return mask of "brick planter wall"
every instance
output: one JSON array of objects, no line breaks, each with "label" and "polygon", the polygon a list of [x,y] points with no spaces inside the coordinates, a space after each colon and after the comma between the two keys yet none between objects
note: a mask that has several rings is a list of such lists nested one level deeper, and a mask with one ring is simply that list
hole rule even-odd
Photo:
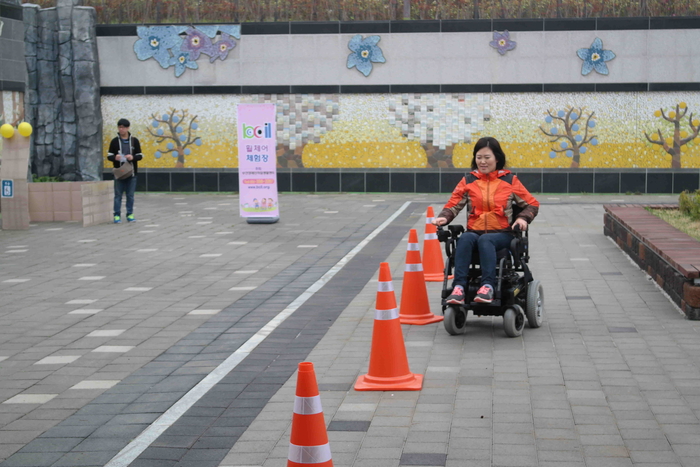
[{"label": "brick planter wall", "polygon": [[[645,210],[645,206],[613,205],[605,205],[604,234],[612,238],[622,250],[626,253],[645,271],[654,279],[683,311],[690,320],[700,320],[700,242],[673,227],[654,215]],[[677,205],[654,205],[647,207],[677,209]]]},{"label": "brick planter wall", "polygon": [[34,222],[82,221],[84,227],[104,223],[112,222],[113,194],[113,181],[90,182],[52,182],[28,183],[29,211],[29,219]]}]

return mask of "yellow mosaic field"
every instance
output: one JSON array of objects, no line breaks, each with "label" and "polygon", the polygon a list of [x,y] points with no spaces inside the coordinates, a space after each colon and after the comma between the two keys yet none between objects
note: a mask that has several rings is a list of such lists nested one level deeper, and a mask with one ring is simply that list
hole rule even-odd
[{"label": "yellow mosaic field", "polygon": [[[670,168],[672,157],[661,145],[649,142],[645,134],[654,141],[666,140],[670,147],[684,137],[691,140],[680,145],[680,165],[684,168],[700,168],[700,138],[696,138],[700,122],[697,118],[689,119],[690,113],[700,114],[700,93],[686,92],[662,93],[609,93],[450,95],[343,95],[325,100],[332,103],[324,115],[309,114],[303,126],[294,121],[302,116],[278,111],[278,157],[299,157],[305,168],[416,168],[435,167],[438,158],[442,167],[469,168],[474,141],[483,136],[495,136],[501,143],[511,168],[567,168],[572,166],[573,155],[580,153],[579,168]],[[132,133],[140,139],[145,157],[139,166],[153,168],[174,168],[179,158],[152,134],[153,115],[159,116],[170,109],[186,110],[190,116],[197,116],[197,127],[192,133],[201,139],[201,146],[191,145],[187,155],[180,154],[180,166],[190,168],[238,168],[235,109],[239,102],[261,101],[261,96],[189,96],[103,97],[105,154],[110,140],[115,134],[116,121],[123,117],[132,120]],[[273,102],[297,101],[300,112],[306,112],[306,96],[273,96]],[[679,122],[678,141],[673,140],[675,112],[689,114]],[[286,147],[287,141],[307,141],[303,146]],[[562,137],[567,131],[570,139]]]}]

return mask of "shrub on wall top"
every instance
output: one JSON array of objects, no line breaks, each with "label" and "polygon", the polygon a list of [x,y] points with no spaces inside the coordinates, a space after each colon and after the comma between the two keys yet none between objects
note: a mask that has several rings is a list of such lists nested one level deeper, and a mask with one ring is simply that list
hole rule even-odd
[{"label": "shrub on wall top", "polygon": [[39,176],[36,174],[32,174],[32,182],[37,183],[57,182],[61,182],[65,181],[62,177],[58,176]]},{"label": "shrub on wall top", "polygon": [[692,193],[686,190],[681,193],[679,197],[679,208],[680,212],[689,216],[694,220],[700,220],[700,190],[697,190]]},{"label": "shrub on wall top", "polygon": [[[671,16],[696,16],[700,13],[697,2],[687,2],[660,0],[617,2],[605,0],[588,0],[582,4],[580,0],[568,0],[525,2],[504,2],[500,0],[443,0],[439,2],[428,0],[405,0],[389,2],[374,0],[328,0],[324,2],[281,0],[232,1],[228,0],[158,0],[125,2],[121,0],[84,0],[83,5],[95,7],[99,24],[183,23],[306,21],[362,21],[411,20],[497,19],[504,18],[570,18]],[[43,8],[56,6],[57,0],[24,0],[21,2],[38,4]]]}]

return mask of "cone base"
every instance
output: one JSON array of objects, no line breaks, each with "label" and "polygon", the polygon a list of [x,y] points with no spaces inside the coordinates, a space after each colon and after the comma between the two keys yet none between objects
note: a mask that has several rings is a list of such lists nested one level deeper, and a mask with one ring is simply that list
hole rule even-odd
[{"label": "cone base", "polygon": [[399,314],[400,324],[417,325],[423,325],[435,323],[443,321],[445,317],[436,315],[430,313],[419,315],[405,315]]},{"label": "cone base", "polygon": [[[428,282],[440,282],[444,281],[444,273],[424,273],[425,281]],[[448,275],[448,279],[453,279],[453,275],[449,276]]]},{"label": "cone base", "polygon": [[357,379],[354,388],[357,391],[414,391],[422,389],[423,378],[423,374],[417,374],[409,373],[408,375],[400,377],[389,378],[373,377],[368,374],[362,375]]},{"label": "cone base", "polygon": [[305,464],[299,463],[289,460],[288,459],[287,467],[308,467],[311,465],[315,467],[333,467],[333,463],[332,460],[327,461],[322,463]]}]

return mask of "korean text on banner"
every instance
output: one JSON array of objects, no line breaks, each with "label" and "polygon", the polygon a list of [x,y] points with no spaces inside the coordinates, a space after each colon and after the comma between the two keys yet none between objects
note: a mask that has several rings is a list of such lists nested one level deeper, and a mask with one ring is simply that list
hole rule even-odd
[{"label": "korean text on banner", "polygon": [[238,104],[237,110],[239,169],[240,213],[241,217],[279,217],[279,213],[276,170],[276,104]]}]

